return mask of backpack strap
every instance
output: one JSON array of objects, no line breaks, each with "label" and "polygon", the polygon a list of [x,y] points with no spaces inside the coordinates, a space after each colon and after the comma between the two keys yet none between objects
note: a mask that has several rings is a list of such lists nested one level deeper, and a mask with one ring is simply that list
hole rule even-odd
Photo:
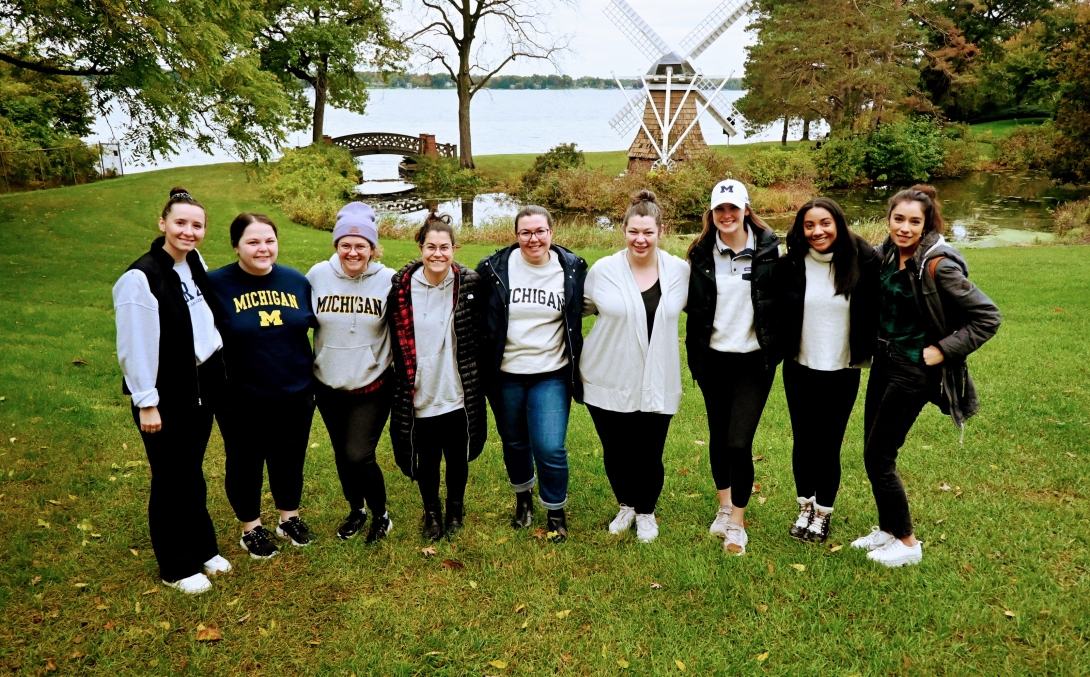
[{"label": "backpack strap", "polygon": [[928,270],[930,275],[934,280],[935,272],[938,263],[942,260],[946,258],[945,256],[939,256],[930,260],[928,264]]}]

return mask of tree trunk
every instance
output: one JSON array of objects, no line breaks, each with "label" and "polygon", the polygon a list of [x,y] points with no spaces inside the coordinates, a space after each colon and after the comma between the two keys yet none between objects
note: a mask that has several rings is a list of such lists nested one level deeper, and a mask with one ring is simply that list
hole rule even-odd
[{"label": "tree trunk", "polygon": [[460,74],[458,81],[458,102],[459,147],[460,167],[470,169],[475,168],[472,151],[471,128],[470,107],[472,95],[470,91],[471,82],[468,73]]},{"label": "tree trunk", "polygon": [[804,118],[802,134],[802,141],[810,141],[810,124],[811,122],[809,118]]},{"label": "tree trunk", "polygon": [[785,115],[781,141],[781,145],[786,146],[788,138],[789,123],[790,117]]},{"label": "tree trunk", "polygon": [[328,92],[328,83],[324,75],[320,74],[313,84],[315,92],[315,99],[313,117],[313,128],[312,143],[318,143],[322,141],[324,129],[324,116]]}]

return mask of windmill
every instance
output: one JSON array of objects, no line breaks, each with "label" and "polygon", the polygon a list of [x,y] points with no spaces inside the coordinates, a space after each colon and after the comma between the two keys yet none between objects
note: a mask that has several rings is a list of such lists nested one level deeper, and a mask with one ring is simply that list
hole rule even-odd
[{"label": "windmill", "polygon": [[683,159],[707,147],[699,128],[699,119],[705,112],[710,114],[729,136],[736,136],[740,115],[726,96],[719,96],[729,77],[716,84],[717,77],[705,76],[692,62],[750,9],[753,0],[724,0],[680,42],[684,57],[675,51],[623,0],[612,0],[603,12],[652,63],[646,74],[639,76],[644,88],[631,98],[618,78],[614,78],[628,102],[610,121],[611,128],[624,135],[638,125],[637,135],[629,150],[629,166],[671,167],[677,159]]}]

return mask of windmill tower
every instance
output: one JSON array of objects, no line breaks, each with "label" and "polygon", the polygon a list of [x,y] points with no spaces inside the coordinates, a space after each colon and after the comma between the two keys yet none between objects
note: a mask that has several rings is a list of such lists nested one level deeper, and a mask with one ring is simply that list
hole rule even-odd
[{"label": "windmill tower", "polygon": [[627,100],[626,104],[610,121],[611,127],[621,135],[638,126],[636,137],[629,150],[629,167],[671,167],[675,161],[690,158],[693,153],[708,148],[699,127],[699,117],[708,112],[729,136],[736,136],[740,115],[726,96],[719,96],[729,77],[716,84],[717,77],[706,76],[691,63],[750,9],[753,0],[724,0],[680,42],[684,56],[675,51],[623,0],[612,0],[603,12],[652,63],[646,74],[639,77],[644,88],[631,98],[618,79],[617,83]]}]

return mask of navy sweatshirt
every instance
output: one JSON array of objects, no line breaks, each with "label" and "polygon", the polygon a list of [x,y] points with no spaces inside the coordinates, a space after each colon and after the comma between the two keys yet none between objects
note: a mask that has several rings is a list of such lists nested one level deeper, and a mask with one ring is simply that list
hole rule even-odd
[{"label": "navy sweatshirt", "polygon": [[310,385],[313,377],[313,353],[308,334],[309,329],[317,325],[311,306],[311,286],[303,274],[293,268],[277,265],[265,276],[256,276],[245,273],[237,262],[207,273],[225,316],[217,319],[217,326],[224,340],[224,356],[229,386],[234,392],[262,398],[281,396],[299,392]]}]

